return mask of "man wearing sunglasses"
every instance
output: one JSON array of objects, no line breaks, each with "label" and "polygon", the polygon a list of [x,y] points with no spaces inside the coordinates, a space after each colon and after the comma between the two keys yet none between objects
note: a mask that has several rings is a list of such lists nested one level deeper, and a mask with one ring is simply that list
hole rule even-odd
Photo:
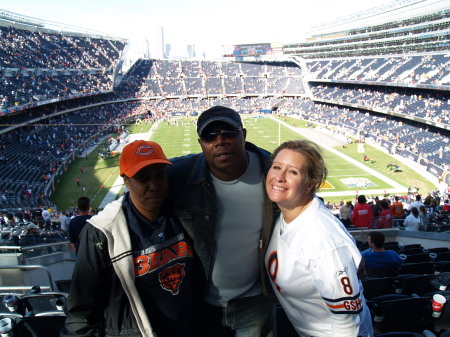
[{"label": "man wearing sunglasses", "polygon": [[267,197],[264,188],[266,169],[270,154],[266,151],[246,141],[246,130],[243,126],[240,115],[232,109],[220,106],[215,106],[203,112],[197,121],[197,131],[202,152],[172,159],[173,166],[168,169],[171,198],[177,215],[194,242],[194,248],[201,262],[201,271],[196,275],[203,303],[201,312],[197,315],[199,331],[194,335],[205,337],[226,337],[230,336],[245,337],[267,336],[270,329],[269,320],[271,305],[268,301],[270,293],[262,260],[264,256],[277,213],[277,209]]}]

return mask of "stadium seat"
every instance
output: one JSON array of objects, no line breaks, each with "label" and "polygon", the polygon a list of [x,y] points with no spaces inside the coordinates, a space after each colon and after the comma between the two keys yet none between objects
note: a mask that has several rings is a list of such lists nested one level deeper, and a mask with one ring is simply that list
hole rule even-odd
[{"label": "stadium seat", "polygon": [[410,297],[412,298],[407,298],[375,303],[368,302],[373,318],[377,316],[382,318],[374,320],[374,330],[384,333],[402,331],[420,333],[427,329],[434,332],[434,321],[432,317],[431,301],[431,297]]},{"label": "stadium seat", "polygon": [[383,295],[372,298],[369,302],[377,303],[390,301],[395,300],[403,299],[407,298],[411,298],[414,296],[402,294],[386,294],[388,295]]},{"label": "stadium seat", "polygon": [[419,275],[400,277],[395,281],[397,288],[397,293],[408,294],[415,294],[421,296],[427,293],[433,292],[441,290],[441,286],[448,285],[450,277],[450,273],[443,273],[436,275]]},{"label": "stadium seat", "polygon": [[408,245],[403,245],[401,249],[404,250],[412,249],[417,248],[423,249],[423,246],[420,244],[406,244]]},{"label": "stadium seat", "polygon": [[[21,299],[22,294],[14,293],[4,293],[0,294],[0,315],[6,315],[10,314],[13,316],[18,315],[22,316],[25,315],[26,308],[25,307]],[[16,310],[12,311],[8,308],[6,303],[5,302],[5,296],[11,296],[11,295],[15,296],[16,300],[16,306],[17,304]]]},{"label": "stadium seat", "polygon": [[439,252],[441,253],[437,253],[437,257],[436,257],[435,261],[450,261],[450,252]]},{"label": "stadium seat", "polygon": [[[428,253],[417,253],[419,254],[406,255],[407,257],[405,261],[405,263],[409,263],[424,262],[428,262],[430,261],[430,257]],[[400,250],[399,253],[402,253]]]},{"label": "stadium seat", "polygon": [[449,272],[450,272],[450,261],[437,261],[439,262],[435,262],[436,273]]},{"label": "stadium seat", "polygon": [[396,290],[394,284],[396,277],[384,277],[382,278],[368,278],[362,279],[362,282],[364,290],[364,295],[367,300],[370,300],[375,297],[383,295],[391,294],[395,294]]},{"label": "stadium seat", "polygon": [[67,294],[60,292],[42,292],[44,293],[31,294],[22,296],[22,300],[27,308],[28,311],[31,312],[36,316],[41,315],[45,313],[56,313],[63,312],[63,307],[67,298]]},{"label": "stadium seat", "polygon": [[56,287],[59,291],[67,293],[69,292],[72,280],[56,280],[55,283]]},{"label": "stadium seat", "polygon": [[418,262],[416,263],[406,263],[402,264],[399,270],[400,275],[401,274],[415,274],[419,275],[424,274],[434,274],[436,270],[436,264],[432,262]]},{"label": "stadium seat", "polygon": [[18,336],[35,337],[59,337],[62,329],[65,323],[66,317],[62,316],[33,316],[29,317],[25,317],[21,320],[16,323],[21,334]]},{"label": "stadium seat", "polygon": [[375,268],[367,269],[366,272],[368,277],[394,277],[399,275],[399,272],[397,267],[381,267],[379,268]]},{"label": "stadium seat", "polygon": [[375,335],[375,337],[424,337],[424,335],[419,333],[409,332],[387,332],[389,333],[384,333]]},{"label": "stadium seat", "polygon": [[437,248],[433,248],[425,249],[424,252],[432,253],[436,253],[436,254],[445,252],[449,252],[449,248],[447,247],[435,247]]},{"label": "stadium seat", "polygon": [[414,247],[416,248],[411,248],[399,250],[397,252],[400,254],[411,255],[424,253],[423,249],[420,247]]},{"label": "stadium seat", "polygon": [[398,251],[399,249],[398,242],[392,241],[391,242],[387,242],[383,245],[386,250],[391,250]]},{"label": "stadium seat", "polygon": [[273,311],[273,337],[297,337],[298,334],[287,317],[281,305],[275,304]]}]

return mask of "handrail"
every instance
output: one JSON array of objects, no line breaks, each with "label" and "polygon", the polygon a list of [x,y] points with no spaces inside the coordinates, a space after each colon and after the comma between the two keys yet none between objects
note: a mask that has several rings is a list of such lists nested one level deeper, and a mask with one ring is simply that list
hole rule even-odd
[{"label": "handrail", "polygon": [[[11,269],[15,270],[17,269],[24,270],[35,269],[39,269],[45,271],[47,274],[48,279],[49,283],[49,287],[50,291],[53,291],[53,282],[52,277],[50,271],[47,267],[40,265],[0,265],[0,269]],[[9,289],[17,290],[20,289],[30,289],[33,287],[31,286],[26,286],[22,287],[18,286],[6,287],[0,286],[0,290]],[[45,285],[44,288],[48,288]]]},{"label": "handrail", "polygon": [[42,244],[30,246],[0,246],[0,250],[16,250],[25,252],[26,251],[35,249],[40,248],[54,247],[57,246],[65,245],[69,244],[69,241],[61,241],[63,242],[58,242],[52,243]]}]

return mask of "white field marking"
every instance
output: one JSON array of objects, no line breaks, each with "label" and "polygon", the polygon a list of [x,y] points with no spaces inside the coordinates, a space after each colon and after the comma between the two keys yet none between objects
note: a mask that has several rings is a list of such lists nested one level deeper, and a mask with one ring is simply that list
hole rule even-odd
[{"label": "white field marking", "polygon": [[[353,175],[336,175],[330,176],[332,175],[327,175],[327,178],[332,178],[349,177],[355,177],[355,174],[351,174]],[[363,176],[363,177],[366,176],[373,176],[370,174],[359,174],[357,175],[358,177]]]},{"label": "white field marking", "polygon": [[[113,185],[109,190],[101,203],[100,202],[99,208],[103,209],[106,205],[115,200],[117,195],[120,191],[123,185],[123,177],[118,176]],[[146,139],[150,140],[153,134],[157,129],[159,125],[159,122],[156,122],[150,129],[148,133],[130,134],[127,138],[129,143],[135,140]],[[118,152],[122,152],[123,147],[127,144],[120,144],[118,148],[116,149]],[[105,186],[105,184],[112,176],[112,174],[104,181],[102,186]],[[100,191],[100,188],[94,196],[93,201],[97,195]],[[117,167],[112,171],[114,172],[119,168]]]},{"label": "white field marking", "polygon": [[[371,175],[376,177],[385,182],[389,184],[393,188],[387,189],[365,190],[359,191],[365,194],[377,194],[392,193],[396,193],[407,192],[408,188],[396,182],[375,170],[366,166],[354,159],[353,159],[329,146],[320,145],[325,149],[344,159],[354,165],[360,168],[365,171]],[[355,190],[351,191],[331,192],[323,192],[317,194],[323,196],[355,195]],[[270,115],[270,118],[278,122],[301,135],[301,132],[297,128],[293,127],[282,121]]]}]

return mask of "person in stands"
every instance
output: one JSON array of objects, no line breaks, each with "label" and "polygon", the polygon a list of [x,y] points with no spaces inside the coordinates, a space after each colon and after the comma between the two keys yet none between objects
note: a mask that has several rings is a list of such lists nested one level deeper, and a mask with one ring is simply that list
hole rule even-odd
[{"label": "person in stands", "polygon": [[78,200],[78,215],[71,219],[69,223],[69,230],[68,228],[69,234],[70,246],[73,253],[78,254],[80,242],[80,234],[83,228],[86,224],[87,220],[91,218],[91,214],[89,214],[90,208],[90,199],[87,197],[80,197]]},{"label": "person in stands", "polygon": [[358,204],[354,207],[351,218],[351,223],[357,228],[365,227],[372,228],[373,222],[373,214],[372,207],[367,204],[367,199],[363,194],[358,197]]},{"label": "person in stands", "polygon": [[369,245],[369,248],[361,253],[365,261],[365,265],[367,276],[381,277],[386,276],[393,276],[397,275],[402,262],[402,261],[398,253],[392,250],[385,250],[383,246],[385,241],[385,237],[383,233],[377,231],[373,231],[369,233],[367,241]]},{"label": "person in stands", "polygon": [[406,231],[418,231],[420,227],[422,224],[422,220],[419,214],[419,210],[415,207],[413,207],[410,214],[405,218],[404,225]]},{"label": "person in stands", "polygon": [[351,225],[350,219],[352,211],[353,211],[353,206],[351,201],[348,201],[343,205],[339,208],[340,216],[342,222],[346,228],[349,228]]},{"label": "person in stands", "polygon": [[391,214],[394,220],[395,219],[400,219],[404,218],[403,208],[403,204],[400,200],[400,197],[396,196],[395,197],[395,201],[391,204],[390,209]]},{"label": "person in stands", "polygon": [[378,229],[387,228],[392,228],[392,218],[388,201],[384,199],[380,201],[381,211],[378,216],[378,220],[376,226]]}]

